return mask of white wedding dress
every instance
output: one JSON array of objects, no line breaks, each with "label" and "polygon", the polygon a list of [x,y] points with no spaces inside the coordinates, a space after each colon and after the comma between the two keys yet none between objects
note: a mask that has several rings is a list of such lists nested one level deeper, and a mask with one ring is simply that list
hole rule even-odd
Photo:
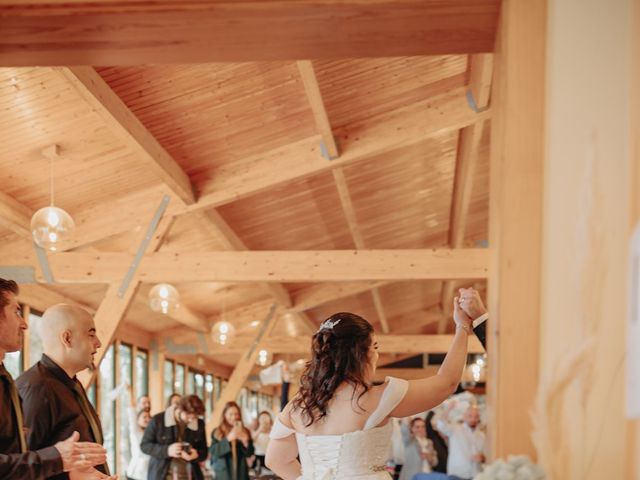
[{"label": "white wedding dress", "polygon": [[387,480],[392,477],[385,471],[385,463],[390,456],[392,425],[390,421],[380,426],[403,398],[408,388],[408,381],[387,376],[385,389],[377,407],[367,420],[364,429],[339,435],[306,435],[288,428],[277,418],[271,433],[271,438],[280,439],[295,434],[302,468],[302,475],[298,480]]}]

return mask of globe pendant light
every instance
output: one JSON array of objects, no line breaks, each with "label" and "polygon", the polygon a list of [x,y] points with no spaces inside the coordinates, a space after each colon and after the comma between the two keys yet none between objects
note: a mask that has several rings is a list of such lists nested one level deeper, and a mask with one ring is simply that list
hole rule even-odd
[{"label": "globe pendant light", "polygon": [[260,366],[265,367],[271,364],[273,360],[273,354],[267,350],[262,350],[258,351],[258,356],[256,362],[256,364]]},{"label": "globe pendant light", "polygon": [[235,327],[229,322],[225,320],[226,294],[223,300],[222,316],[222,320],[215,323],[212,327],[211,333],[212,339],[215,343],[222,345],[226,345],[235,337],[236,331]]},{"label": "globe pendant light", "polygon": [[64,210],[54,206],[54,160],[58,155],[58,146],[54,145],[42,151],[44,155],[50,159],[50,206],[42,208],[35,212],[31,219],[30,225],[33,239],[38,246],[50,251],[55,251],[59,249],[61,243],[68,239],[75,227],[72,217]]},{"label": "globe pendant light", "polygon": [[176,288],[169,284],[164,283],[153,286],[149,293],[150,308],[154,311],[167,315],[171,313],[175,313],[178,309],[180,305],[180,295]]}]

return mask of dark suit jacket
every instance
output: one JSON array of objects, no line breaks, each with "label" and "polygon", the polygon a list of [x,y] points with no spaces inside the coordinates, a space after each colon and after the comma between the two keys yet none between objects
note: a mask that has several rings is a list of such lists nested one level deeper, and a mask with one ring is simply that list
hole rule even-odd
[{"label": "dark suit jacket", "polygon": [[43,480],[63,471],[63,465],[59,452],[53,446],[39,450],[21,453],[18,430],[24,426],[17,426],[17,416],[14,411],[7,381],[14,381],[10,379],[0,378],[0,479],[25,480]]},{"label": "dark suit jacket", "polygon": [[[151,456],[147,480],[165,480],[172,459],[168,454],[168,447],[177,441],[178,432],[173,417],[173,408],[169,407],[166,411],[155,415],[151,420],[144,433],[141,443],[141,450]],[[198,452],[198,456],[192,463],[193,480],[203,480],[203,475],[199,463],[208,457],[204,420],[198,419],[196,428],[193,424],[184,429],[183,442],[188,442]]]},{"label": "dark suit jacket", "polygon": [[[75,382],[66,372],[47,356],[43,354],[42,359],[19,377],[16,383],[23,401],[24,418],[27,429],[27,443],[30,449],[35,450],[47,447],[67,438],[76,430],[80,436],[80,441],[97,442],[93,435],[89,422],[85,416],[74,392]],[[55,480],[65,480],[69,477],[65,472],[51,478]],[[105,465],[95,467],[106,474]],[[96,418],[95,410],[89,405]]]},{"label": "dark suit jacket", "polygon": [[486,352],[486,326],[488,319],[477,325],[473,330],[476,335],[480,341],[482,345]]}]

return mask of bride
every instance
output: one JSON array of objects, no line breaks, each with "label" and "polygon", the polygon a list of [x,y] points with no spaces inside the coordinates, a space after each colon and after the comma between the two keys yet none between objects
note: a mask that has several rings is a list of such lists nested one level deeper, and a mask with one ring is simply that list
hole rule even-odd
[{"label": "bride", "polygon": [[391,478],[385,470],[385,463],[389,454],[392,426],[389,418],[411,416],[436,407],[455,391],[460,380],[467,356],[467,340],[472,331],[472,319],[464,312],[465,301],[456,297],[454,304],[455,337],[443,363],[436,375],[419,380],[408,381],[388,376],[382,385],[372,386],[378,356],[376,336],[370,323],[355,314],[347,313],[334,314],[322,324],[312,339],[312,357],[302,376],[300,390],[279,416],[274,424],[266,456],[266,466],[284,480],[387,480]]}]

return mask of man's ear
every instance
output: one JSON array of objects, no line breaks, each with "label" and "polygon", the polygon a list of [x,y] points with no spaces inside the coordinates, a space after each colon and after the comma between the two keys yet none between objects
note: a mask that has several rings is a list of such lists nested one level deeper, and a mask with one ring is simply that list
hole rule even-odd
[{"label": "man's ear", "polygon": [[72,342],[72,334],[70,330],[66,330],[62,332],[61,337],[62,342],[65,347],[69,347],[70,349]]}]

